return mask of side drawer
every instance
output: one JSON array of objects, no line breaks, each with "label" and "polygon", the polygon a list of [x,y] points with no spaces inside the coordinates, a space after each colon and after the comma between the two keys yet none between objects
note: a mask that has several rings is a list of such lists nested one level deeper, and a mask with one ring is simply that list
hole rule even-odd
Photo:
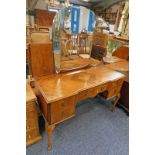
[{"label": "side drawer", "polygon": [[69,97],[65,99],[63,99],[59,101],[57,101],[53,103],[51,103],[51,123],[54,124],[52,123],[57,123],[62,121],[74,115],[75,113],[75,106],[76,96],[72,96],[70,97]]}]

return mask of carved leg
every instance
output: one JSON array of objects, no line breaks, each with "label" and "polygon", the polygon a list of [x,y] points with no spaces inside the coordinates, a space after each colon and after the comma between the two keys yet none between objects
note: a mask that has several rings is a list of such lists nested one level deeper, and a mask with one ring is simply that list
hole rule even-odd
[{"label": "carved leg", "polygon": [[48,125],[47,121],[45,124],[45,127],[48,140],[48,150],[51,150],[52,146],[52,143],[51,140],[52,142],[51,138],[53,131],[55,127],[55,125]]},{"label": "carved leg", "polygon": [[120,94],[118,94],[117,93],[116,98],[114,102],[113,109],[112,107],[112,112],[114,112],[115,107],[118,102],[118,101],[120,98]]}]

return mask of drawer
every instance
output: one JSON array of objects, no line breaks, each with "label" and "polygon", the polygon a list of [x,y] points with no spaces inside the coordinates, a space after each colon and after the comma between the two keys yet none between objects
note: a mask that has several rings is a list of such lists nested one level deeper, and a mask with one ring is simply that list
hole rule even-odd
[{"label": "drawer", "polygon": [[78,94],[78,100],[80,100],[85,99],[89,97],[93,97],[97,95],[96,89],[95,88],[91,88],[87,90],[85,90],[83,91]]},{"label": "drawer", "polygon": [[120,92],[122,85],[118,85],[120,86],[112,87],[108,90],[108,98],[109,98],[116,96],[119,92],[120,94]]},{"label": "drawer", "polygon": [[35,101],[31,102],[26,103],[26,111],[29,112],[27,111],[32,111],[36,110],[36,105]]},{"label": "drawer", "polygon": [[97,94],[103,92],[107,90],[108,85],[107,84],[104,84],[97,86],[96,89]]},{"label": "drawer", "polygon": [[73,96],[69,97],[65,99],[51,103],[51,123],[54,124],[52,123],[57,123],[72,116],[75,112],[75,106],[76,96]]},{"label": "drawer", "polygon": [[37,118],[35,119],[30,119],[26,121],[26,131],[36,128],[38,128],[38,119]]},{"label": "drawer", "polygon": [[33,129],[27,132],[26,133],[26,142],[27,142],[34,139],[39,136],[40,136],[39,131],[39,129],[37,128],[35,129]]},{"label": "drawer", "polygon": [[26,114],[26,120],[32,119],[36,119],[38,116],[37,110],[33,110],[35,111],[28,111]]}]

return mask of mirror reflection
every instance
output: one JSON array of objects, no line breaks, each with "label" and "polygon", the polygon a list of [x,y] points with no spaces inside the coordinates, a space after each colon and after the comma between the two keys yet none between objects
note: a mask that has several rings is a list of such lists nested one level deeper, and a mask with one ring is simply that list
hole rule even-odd
[{"label": "mirror reflection", "polygon": [[92,46],[92,41],[93,33],[95,25],[95,16],[94,12],[84,7],[80,6],[69,6],[71,7],[61,9],[58,11],[54,19],[52,29],[52,35],[53,47],[55,66],[56,73],[62,72],[66,70],[72,70],[88,65],[88,61],[87,61],[90,57]]}]

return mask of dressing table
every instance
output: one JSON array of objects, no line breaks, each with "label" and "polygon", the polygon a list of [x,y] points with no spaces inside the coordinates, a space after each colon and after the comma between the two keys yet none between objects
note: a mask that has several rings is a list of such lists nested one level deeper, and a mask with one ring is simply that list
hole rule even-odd
[{"label": "dressing table", "polygon": [[[116,96],[113,106],[112,111],[114,111],[116,105],[120,97],[120,91],[125,77],[123,74],[106,67],[104,65],[101,61],[95,60],[92,58],[84,59],[86,58],[81,58],[77,55],[70,55],[66,57],[63,53],[63,50],[61,46],[64,39],[62,39],[61,34],[59,30],[61,30],[60,24],[60,20],[61,13],[58,13],[55,17],[54,22],[52,28],[52,44],[50,43],[43,44],[38,43],[30,45],[30,50],[31,64],[32,74],[35,80],[35,84],[36,94],[40,109],[43,116],[45,120],[45,127],[47,135],[48,141],[48,150],[50,150],[52,146],[52,142],[51,140],[53,131],[57,124],[62,122],[75,116],[76,114],[76,105],[79,100],[85,99],[89,97],[94,97],[100,93],[104,93],[105,98],[109,99]],[[93,13],[89,10],[82,8],[89,13]],[[67,9],[66,12],[71,13]]]},{"label": "dressing table", "polygon": [[114,111],[114,109],[120,97],[120,91],[125,77],[124,75],[120,73],[107,68],[103,65],[98,65],[98,66],[90,68],[58,75],[51,75],[40,77],[40,78],[36,80],[36,88],[38,91],[38,98],[46,124],[46,131],[48,138],[48,150],[50,150],[52,145],[51,140],[52,133],[54,129],[57,124],[66,120],[76,115],[76,103],[80,100],[90,97],[94,97],[99,93],[101,93],[107,91],[106,99],[107,98],[111,98],[114,96],[116,96],[113,107],[112,111]]}]

